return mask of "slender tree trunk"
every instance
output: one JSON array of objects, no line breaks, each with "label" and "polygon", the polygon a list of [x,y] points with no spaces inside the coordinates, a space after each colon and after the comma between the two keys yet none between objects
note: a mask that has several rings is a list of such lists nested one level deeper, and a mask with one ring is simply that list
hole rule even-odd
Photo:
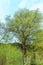
[{"label": "slender tree trunk", "polygon": [[25,61],[24,58],[25,60],[26,48],[25,44],[22,44],[22,48],[23,58],[23,65],[24,65]]},{"label": "slender tree trunk", "polygon": [[31,58],[31,64],[29,65],[36,65],[36,55],[35,44],[33,47],[33,54]]},{"label": "slender tree trunk", "polygon": [[31,62],[30,65],[36,65],[36,54],[34,52],[31,58]]},{"label": "slender tree trunk", "polygon": [[24,59],[25,59],[26,49],[26,42],[24,32],[22,30],[22,48],[23,58],[23,65],[24,65],[25,60]]},{"label": "slender tree trunk", "polygon": [[23,55],[23,60],[22,58],[23,61],[23,65],[24,65],[24,52]]}]

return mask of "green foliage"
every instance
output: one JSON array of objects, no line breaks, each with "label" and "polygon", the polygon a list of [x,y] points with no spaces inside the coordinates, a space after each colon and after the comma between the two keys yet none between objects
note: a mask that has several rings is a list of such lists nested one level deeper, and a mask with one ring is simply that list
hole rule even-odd
[{"label": "green foliage", "polygon": [[[26,52],[26,44],[28,48],[28,49],[30,53],[33,52],[31,53],[39,51],[38,50],[38,45],[37,44],[39,40],[41,40],[39,35],[40,31],[39,33],[40,29],[40,24],[42,20],[42,16],[40,12],[37,10],[31,10],[33,11],[25,10],[21,10],[17,12],[16,12],[13,18],[12,19],[11,17],[7,23],[7,27],[8,31],[13,32],[14,36],[12,37],[16,36],[21,44],[22,44],[22,49],[25,54],[26,54],[25,50]],[[35,61],[34,57],[34,53],[32,59],[34,60],[31,61],[31,65],[33,65],[34,65]],[[30,43],[30,48],[29,46]],[[33,64],[32,63],[33,61]]]},{"label": "green foliage", "polygon": [[[14,44],[0,44],[0,61],[2,64],[2,61],[4,65],[15,65],[13,64],[18,65],[22,65],[23,63],[23,54],[17,44],[12,45]],[[38,65],[43,65],[43,50],[39,50],[34,53],[32,50],[32,48],[30,52],[28,49],[25,57],[24,56],[25,62],[25,64],[24,65],[28,64],[29,65],[33,63],[36,63]],[[43,49],[43,44],[41,44],[41,49],[42,47]],[[40,46],[40,45],[38,46],[39,48]],[[34,57],[35,55],[35,59]],[[29,62],[30,62],[30,63],[29,64]]]},{"label": "green foliage", "polygon": [[[5,45],[2,46],[2,45],[0,45],[0,53],[1,53],[1,56],[3,54],[3,57],[1,57],[2,59],[4,58],[5,60],[7,59],[7,62],[6,62],[7,65],[14,65],[15,64],[15,65],[21,65],[22,64],[22,60],[24,60],[26,56],[26,54],[27,54],[28,56],[30,56],[33,54],[32,58],[30,58],[31,59],[31,65],[36,65],[36,61],[35,62],[36,58],[35,57],[36,57],[36,53],[38,56],[41,56],[39,58],[41,57],[41,60],[43,58],[43,54],[42,54],[43,53],[42,50],[43,50],[43,44],[42,44],[43,43],[43,31],[42,30],[40,30],[40,24],[42,20],[42,16],[41,13],[38,10],[32,10],[32,11],[30,11],[26,9],[26,10],[21,10],[17,12],[14,14],[13,18],[10,18],[10,16],[7,17],[6,20],[7,20],[6,27],[4,28],[4,36],[2,38],[5,39],[7,42],[9,42],[9,40],[11,40],[15,35],[16,37],[19,40],[19,44],[22,44],[20,46],[22,49],[23,53],[25,50],[27,53],[25,53],[25,57],[24,58],[22,58],[22,56],[23,54],[22,54],[20,49],[18,49],[18,47],[16,48],[15,44],[13,48],[11,45],[6,45],[6,46]],[[3,54],[3,50],[4,50],[6,57],[6,59],[5,58],[4,54]],[[0,28],[3,28],[3,26],[0,24]],[[12,33],[11,35],[10,33]],[[34,55],[33,53],[35,53]],[[21,59],[23,59],[21,60]],[[2,26],[2,27],[1,26]],[[2,50],[2,51],[1,50]],[[28,58],[29,58],[29,57]]]},{"label": "green foliage", "polygon": [[13,18],[9,18],[9,21],[7,23],[7,28],[9,31],[14,33],[14,36],[16,36],[22,44],[23,37],[25,41],[27,43],[31,43],[32,40],[32,42],[36,40],[37,32],[40,27],[39,23],[41,22],[42,18],[42,17],[41,13],[37,10],[30,11],[28,10],[21,10],[17,12],[16,12]]},{"label": "green foliage", "polygon": [[[1,44],[0,47],[0,65],[18,65],[22,65],[22,54],[20,49],[16,47],[16,44],[14,47],[10,45],[12,44],[6,44],[8,45],[4,44]],[[1,63],[2,63],[3,64],[1,64]]]}]

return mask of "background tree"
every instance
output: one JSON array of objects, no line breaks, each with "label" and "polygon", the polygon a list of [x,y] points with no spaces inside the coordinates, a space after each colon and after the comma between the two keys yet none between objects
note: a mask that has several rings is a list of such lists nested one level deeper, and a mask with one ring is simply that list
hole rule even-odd
[{"label": "background tree", "polygon": [[5,30],[4,27],[5,29],[5,24],[1,22],[0,23],[0,41],[1,43],[4,35]]}]

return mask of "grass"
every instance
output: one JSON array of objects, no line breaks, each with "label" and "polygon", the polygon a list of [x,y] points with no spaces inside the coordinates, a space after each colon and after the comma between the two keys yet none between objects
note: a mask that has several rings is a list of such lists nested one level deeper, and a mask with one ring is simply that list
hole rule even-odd
[{"label": "grass", "polygon": [[0,65],[22,65],[22,54],[20,48],[15,45],[16,46],[12,46],[11,44],[0,44],[0,63],[1,61]]},{"label": "grass", "polygon": [[[23,65],[23,56],[22,52],[19,46],[17,45],[19,44],[0,44],[0,65]],[[31,53],[27,51],[25,59],[25,64],[24,65],[29,65],[31,63],[29,63],[32,53],[31,51]],[[40,60],[38,54],[37,56],[37,65],[43,65],[43,60]],[[40,61],[41,61],[41,62],[40,63]]]}]

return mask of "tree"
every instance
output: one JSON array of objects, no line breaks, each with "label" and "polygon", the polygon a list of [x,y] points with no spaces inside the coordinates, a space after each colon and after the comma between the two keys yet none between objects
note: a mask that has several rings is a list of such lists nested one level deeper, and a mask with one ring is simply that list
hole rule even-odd
[{"label": "tree", "polygon": [[2,42],[2,38],[3,38],[5,32],[4,27],[5,29],[5,24],[1,22],[0,23],[0,42]]},{"label": "tree", "polygon": [[[35,42],[37,39],[37,33],[40,27],[40,23],[42,19],[41,13],[37,10],[30,11],[26,9],[27,10],[21,10],[15,13],[14,17],[10,19],[9,20],[7,23],[7,28],[9,32],[13,32],[14,36],[16,36],[18,38],[19,42],[21,45],[23,53],[23,57],[26,53],[26,45],[35,43]],[[23,65],[24,63],[24,58],[23,60]]]}]

